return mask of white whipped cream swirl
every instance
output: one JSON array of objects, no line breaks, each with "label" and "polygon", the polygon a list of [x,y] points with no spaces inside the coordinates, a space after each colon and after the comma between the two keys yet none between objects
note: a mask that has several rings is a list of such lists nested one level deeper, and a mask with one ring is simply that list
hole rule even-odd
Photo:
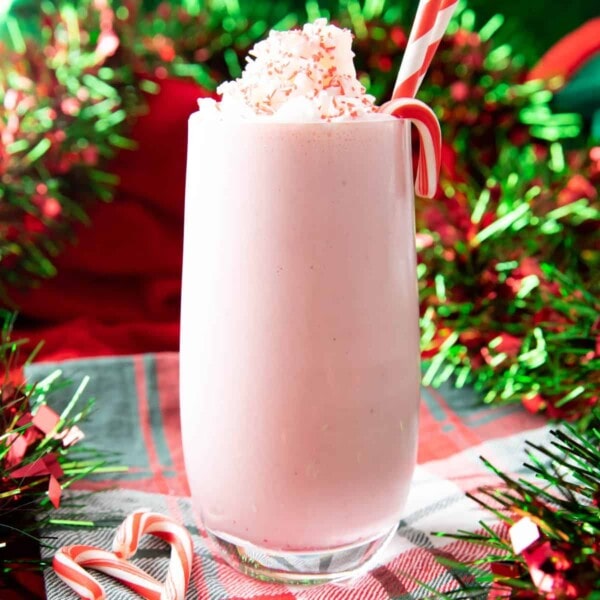
[{"label": "white whipped cream swirl", "polygon": [[301,30],[271,31],[266,39],[256,44],[250,52],[245,69],[240,78],[220,85],[216,91],[223,97],[219,102],[212,99],[199,99],[200,119],[219,120],[254,120],[267,119],[282,122],[338,121],[377,117],[374,97],[367,94],[363,85],[358,81],[353,63],[352,36],[351,31],[327,24],[326,19],[318,19],[314,23],[305,25]]}]

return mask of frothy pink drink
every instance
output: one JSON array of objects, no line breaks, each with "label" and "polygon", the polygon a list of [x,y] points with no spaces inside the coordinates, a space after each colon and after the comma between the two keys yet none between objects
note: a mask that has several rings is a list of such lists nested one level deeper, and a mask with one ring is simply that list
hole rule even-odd
[{"label": "frothy pink drink", "polygon": [[419,341],[409,125],[402,120],[379,114],[355,76],[348,32],[319,21],[296,32],[274,33],[258,46],[241,79],[221,86],[222,102],[204,101],[190,120],[186,204],[181,345],[181,418],[186,467],[194,504],[204,525],[230,562],[250,574],[286,581],[322,581],[346,575],[364,565],[395,530],[405,502],[415,461],[419,382]]}]

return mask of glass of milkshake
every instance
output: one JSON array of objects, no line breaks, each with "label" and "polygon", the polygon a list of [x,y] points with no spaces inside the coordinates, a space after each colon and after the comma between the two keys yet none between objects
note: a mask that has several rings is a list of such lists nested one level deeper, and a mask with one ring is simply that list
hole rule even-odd
[{"label": "glass of milkshake", "polygon": [[221,86],[222,101],[203,100],[189,123],[181,337],[181,421],[186,468],[194,505],[206,530],[228,562],[244,572],[260,578],[291,583],[316,583],[349,576],[363,569],[396,530],[408,492],[416,456],[420,367],[410,123],[379,112],[357,79],[352,60],[351,34],[320,20],[297,31],[275,32],[256,46],[241,78]]}]

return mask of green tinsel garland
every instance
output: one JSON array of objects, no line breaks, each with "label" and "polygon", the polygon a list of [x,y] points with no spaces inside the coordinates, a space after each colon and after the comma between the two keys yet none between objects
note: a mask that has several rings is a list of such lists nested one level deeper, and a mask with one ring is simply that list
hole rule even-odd
[{"label": "green tinsel garland", "polygon": [[[493,42],[504,21],[500,15],[478,27],[475,13],[462,4],[457,12],[419,95],[437,111],[443,126],[445,145],[440,193],[434,201],[417,200],[417,213],[425,382],[437,385],[448,379],[458,385],[473,384],[487,403],[522,401],[532,411],[544,411],[553,418],[582,419],[598,401],[600,360],[598,282],[593,274],[600,265],[600,149],[567,150],[563,140],[583,142],[581,119],[576,115],[554,115],[549,107],[555,82],[527,82],[525,64],[513,47]],[[354,30],[357,72],[365,86],[382,101],[389,97],[408,34],[407,2],[306,2],[305,11],[292,10],[284,3],[212,2],[207,10],[194,0],[159,4],[157,10],[146,14],[136,1],[85,0],[76,9],[69,1],[44,1],[32,27],[17,13],[8,16],[0,30],[7,48],[0,69],[0,124],[4,124],[4,143],[0,148],[0,171],[3,214],[0,219],[0,287],[23,284],[54,274],[52,259],[61,249],[75,219],[84,219],[87,201],[111,199],[116,180],[102,168],[118,149],[133,144],[126,136],[134,119],[144,108],[142,92],[156,89],[153,81],[167,76],[190,77],[211,91],[221,81],[238,75],[249,47],[271,28],[288,28],[323,15]],[[33,41],[22,32],[40,30],[41,37]]]},{"label": "green tinsel garland", "polygon": [[469,382],[481,393],[485,402],[523,402],[532,412],[543,411],[552,418],[581,419],[598,401],[600,390],[600,311],[598,269],[600,265],[600,205],[597,192],[600,181],[600,155],[577,165],[578,175],[567,164],[584,156],[563,154],[562,146],[553,143],[550,156],[541,160],[534,147],[517,148],[505,147],[483,186],[469,183],[443,183],[450,195],[423,206],[419,239],[423,345],[426,367],[423,383],[438,385],[449,378],[459,387]]}]

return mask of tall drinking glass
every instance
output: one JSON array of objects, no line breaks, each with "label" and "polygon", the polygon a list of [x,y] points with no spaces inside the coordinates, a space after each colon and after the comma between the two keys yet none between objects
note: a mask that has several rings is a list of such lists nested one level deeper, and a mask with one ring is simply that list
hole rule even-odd
[{"label": "tall drinking glass", "polygon": [[420,371],[411,148],[408,121],[383,115],[347,122],[290,123],[204,121],[195,113],[189,124],[181,337],[181,417],[185,462],[194,505],[206,530],[232,565],[253,576],[288,582],[319,582],[347,576],[361,569],[394,532],[402,512],[415,463]]}]

